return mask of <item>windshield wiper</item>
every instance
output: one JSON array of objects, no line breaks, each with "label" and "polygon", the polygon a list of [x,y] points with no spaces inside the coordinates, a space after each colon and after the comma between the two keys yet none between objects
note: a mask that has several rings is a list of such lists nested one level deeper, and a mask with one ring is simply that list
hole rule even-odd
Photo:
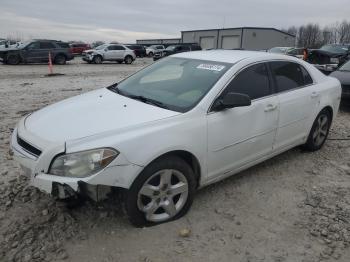
[{"label": "windshield wiper", "polygon": [[144,96],[138,95],[124,95],[130,98],[138,100],[144,103],[150,104],[166,109],[168,109],[168,106],[167,106],[163,103],[159,101],[151,99],[152,98],[148,98]]},{"label": "windshield wiper", "polygon": [[148,98],[144,96],[138,95],[133,95],[127,94],[122,91],[117,87],[119,85],[116,83],[112,85],[107,87],[107,89],[111,90],[111,91],[124,96],[141,101],[141,102],[154,105],[165,109],[168,109],[168,106],[167,106],[163,103],[159,101]]}]

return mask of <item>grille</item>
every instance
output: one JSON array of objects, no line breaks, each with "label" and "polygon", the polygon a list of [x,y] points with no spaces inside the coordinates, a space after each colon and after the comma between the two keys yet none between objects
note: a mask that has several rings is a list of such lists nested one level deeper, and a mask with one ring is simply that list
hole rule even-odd
[{"label": "grille", "polygon": [[22,139],[18,136],[17,137],[17,143],[27,152],[37,157],[38,157],[41,155],[42,151],[33,146],[28,143]]}]

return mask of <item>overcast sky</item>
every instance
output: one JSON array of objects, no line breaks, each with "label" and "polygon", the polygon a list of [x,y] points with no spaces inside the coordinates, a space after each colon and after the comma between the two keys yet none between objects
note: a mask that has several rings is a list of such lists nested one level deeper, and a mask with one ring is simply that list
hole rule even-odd
[{"label": "overcast sky", "polygon": [[283,28],[293,25],[299,25],[310,22],[324,25],[347,19],[350,13],[350,5],[349,0],[244,0],[237,1],[233,0],[169,0],[94,0],[0,0],[0,38],[11,36],[25,38],[50,38],[64,40],[80,40],[91,42],[95,40],[127,42],[133,43],[137,39],[162,38],[173,38],[180,37],[180,31],[184,30],[247,26]]}]

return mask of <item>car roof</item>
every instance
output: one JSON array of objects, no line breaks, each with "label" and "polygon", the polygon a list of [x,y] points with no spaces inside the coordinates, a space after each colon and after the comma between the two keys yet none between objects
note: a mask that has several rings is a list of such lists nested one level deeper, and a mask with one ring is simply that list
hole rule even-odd
[{"label": "car roof", "polygon": [[228,63],[236,63],[241,60],[249,58],[256,58],[269,60],[272,59],[277,59],[294,60],[289,56],[283,55],[270,53],[266,52],[256,51],[229,50],[205,50],[203,51],[198,51],[179,53],[171,56],[174,57],[185,58],[203,60],[214,61]]}]

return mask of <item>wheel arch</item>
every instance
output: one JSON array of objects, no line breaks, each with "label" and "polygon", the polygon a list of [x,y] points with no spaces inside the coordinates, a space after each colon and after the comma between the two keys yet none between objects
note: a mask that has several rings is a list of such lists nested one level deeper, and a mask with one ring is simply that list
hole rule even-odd
[{"label": "wheel arch", "polygon": [[320,110],[320,112],[324,110],[326,110],[330,113],[331,117],[331,123],[333,120],[333,108],[329,105],[325,106]]},{"label": "wheel arch", "polygon": [[162,154],[156,157],[144,166],[146,167],[152,163],[162,158],[169,156],[176,156],[180,158],[186,162],[192,169],[195,176],[196,183],[196,187],[199,187],[202,173],[202,169],[200,163],[198,159],[195,155],[188,151],[184,150],[174,150]]}]

